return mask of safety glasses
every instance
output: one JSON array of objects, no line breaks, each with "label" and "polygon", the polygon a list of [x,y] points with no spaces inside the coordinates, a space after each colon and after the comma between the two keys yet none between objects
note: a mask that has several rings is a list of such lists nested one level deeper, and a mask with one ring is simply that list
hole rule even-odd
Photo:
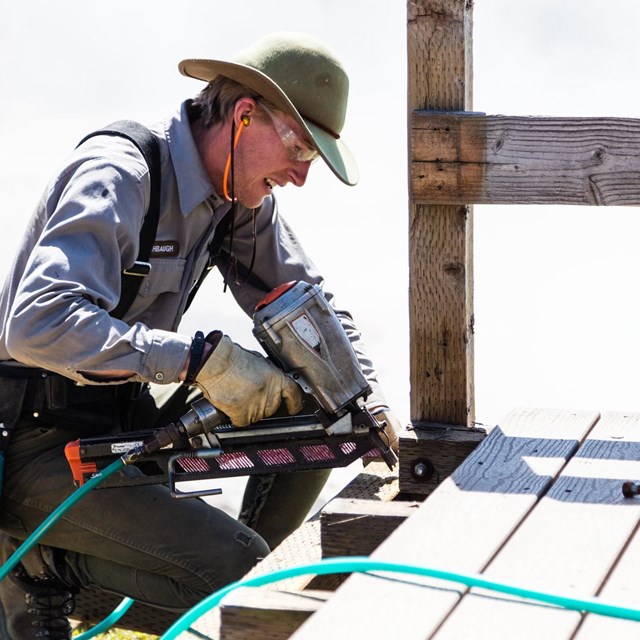
[{"label": "safety glasses", "polygon": [[295,162],[314,162],[318,157],[318,151],[302,138],[275,112],[268,108],[264,104],[260,104],[261,108],[269,115],[276,131],[288,153],[289,159]]}]

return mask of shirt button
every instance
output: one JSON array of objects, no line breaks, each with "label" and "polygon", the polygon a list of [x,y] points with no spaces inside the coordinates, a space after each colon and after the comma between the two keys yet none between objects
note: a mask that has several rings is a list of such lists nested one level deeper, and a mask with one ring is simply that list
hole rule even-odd
[{"label": "shirt button", "polygon": [[155,375],[155,379],[158,381],[162,381],[164,378],[164,374],[161,372],[157,372]]}]

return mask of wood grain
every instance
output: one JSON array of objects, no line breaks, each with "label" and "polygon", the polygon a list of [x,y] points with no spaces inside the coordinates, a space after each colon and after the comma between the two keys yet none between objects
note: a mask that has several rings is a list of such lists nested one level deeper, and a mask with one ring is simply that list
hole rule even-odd
[{"label": "wood grain", "polygon": [[[481,572],[526,517],[560,472],[599,417],[596,412],[581,412],[521,409],[513,412],[497,426],[454,473],[429,496],[414,515],[402,524],[371,556],[375,559],[472,573]],[[359,574],[351,576],[329,601],[292,636],[297,640],[320,639],[330,625],[340,624],[348,638],[373,638],[400,637],[404,640],[424,639],[434,632],[466,592],[465,586],[398,575],[385,577]]]},{"label": "wood grain", "polygon": [[420,503],[413,501],[381,502],[358,499],[334,499],[320,513],[322,557],[331,557],[355,555],[369,555],[403,522],[416,511]]},{"label": "wood grain", "polygon": [[[317,606],[314,600],[295,599],[293,595],[282,599],[263,593],[269,591],[284,592],[294,594],[310,590],[322,590],[333,588],[340,583],[331,576],[304,575],[277,582],[262,590],[246,589],[235,594],[233,599],[223,601],[221,607],[203,617],[204,622],[209,622],[209,626],[219,627],[224,638],[244,638],[255,637],[255,627],[257,620],[264,630],[258,636],[271,640],[288,638],[292,631],[292,626],[299,625],[310,614],[311,608]],[[323,558],[320,517],[320,512],[306,522],[289,536],[270,554],[248,573],[246,577],[253,577],[289,567],[315,562]],[[385,463],[376,461],[369,464],[334,500],[348,500],[356,497],[369,503],[390,501],[398,495],[398,483],[395,471],[389,470]],[[287,603],[291,603],[294,608],[290,615],[286,612]],[[278,602],[277,606],[271,609],[267,605],[272,602]],[[282,617],[287,619],[281,624],[278,620]]]},{"label": "wood grain", "polygon": [[[472,209],[464,206],[435,206],[420,204],[410,191],[409,233],[410,369],[411,392],[410,415],[412,422],[428,421],[467,426],[473,421],[473,290]],[[471,3],[464,0],[410,0],[408,4],[408,107],[410,112],[417,109],[467,110],[471,108],[472,12]]]},{"label": "wood grain", "polygon": [[310,616],[322,606],[330,596],[328,592],[310,590],[291,592],[267,589],[251,589],[251,594],[246,590],[239,590],[229,595],[225,600],[225,612],[221,622],[220,640],[246,640],[250,638],[260,638],[260,640],[285,640]]},{"label": "wood grain", "polygon": [[[564,594],[575,597],[592,597],[599,592],[640,521],[640,501],[624,499],[621,492],[622,482],[628,473],[640,478],[640,414],[608,413],[604,414],[546,494],[483,573],[486,578],[523,586],[527,588]],[[530,603],[474,589],[466,596],[434,637],[438,640],[500,638],[517,637],[521,639],[569,640],[582,622],[578,612]],[[531,469],[536,469],[536,460],[526,460]],[[608,633],[600,637],[618,638],[615,634]]]},{"label": "wood grain", "polygon": [[[485,430],[440,425],[426,426],[426,425],[404,433],[400,435],[399,482],[400,491],[404,493],[423,495],[430,495],[441,482],[455,471],[458,467],[486,436]],[[427,467],[426,475],[416,475],[416,467],[419,463]]]},{"label": "wood grain", "polygon": [[474,113],[440,113],[419,111],[412,114],[411,145],[411,191],[415,202],[433,203],[532,204],[562,204],[600,206],[639,205],[640,201],[640,156],[637,151],[640,145],[640,120],[624,118],[573,118],[490,116]]}]

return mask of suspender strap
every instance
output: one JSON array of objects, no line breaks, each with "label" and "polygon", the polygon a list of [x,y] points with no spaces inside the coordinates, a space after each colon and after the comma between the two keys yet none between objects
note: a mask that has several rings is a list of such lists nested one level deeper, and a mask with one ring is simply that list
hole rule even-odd
[{"label": "suspender strap", "polygon": [[228,232],[231,222],[231,212],[227,212],[218,223],[215,229],[213,238],[209,246],[209,259],[207,265],[200,275],[197,281],[190,290],[185,308],[185,312],[190,306],[198,290],[213,267],[216,259],[220,255],[222,246],[224,239]]},{"label": "suspender strap", "polygon": [[[144,126],[134,121],[123,120],[115,122],[100,130],[90,133],[81,140],[78,146],[93,137],[100,135],[120,136],[129,140],[141,151],[149,169],[151,186],[149,205],[140,233],[138,257],[133,265],[123,269],[121,277],[121,295],[119,303],[110,315],[121,320],[131,306],[139,290],[143,279],[151,271],[150,257],[157,230],[159,218],[161,177],[159,144],[155,136]],[[229,257],[221,248],[225,237],[228,233],[232,220],[229,212],[218,223],[209,249],[210,255],[208,264],[191,290],[189,294],[185,310],[189,308],[198,290],[220,254],[225,253]],[[240,263],[236,263],[236,267],[241,276],[258,288],[266,292],[270,291],[270,287]]]},{"label": "suspender strap", "polygon": [[151,266],[149,261],[158,226],[160,203],[160,185],[161,181],[160,166],[160,151],[157,139],[146,127],[134,121],[123,120],[114,123],[101,130],[96,131],[83,138],[78,146],[93,137],[100,135],[107,135],[123,137],[131,141],[141,152],[149,169],[151,187],[149,204],[140,233],[138,256],[134,264],[124,269],[121,278],[121,295],[119,303],[110,315],[121,320],[131,306],[138,292],[144,277],[150,273]]}]

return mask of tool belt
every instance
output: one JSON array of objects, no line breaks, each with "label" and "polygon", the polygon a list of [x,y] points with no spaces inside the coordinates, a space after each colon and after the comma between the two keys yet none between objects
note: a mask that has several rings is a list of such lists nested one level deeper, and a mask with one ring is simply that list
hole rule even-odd
[{"label": "tool belt", "polygon": [[87,435],[116,430],[127,430],[132,409],[145,386],[143,383],[133,382],[114,385],[107,384],[97,385],[83,385],[61,375],[42,369],[12,366],[0,362],[0,420],[6,429],[11,430],[22,417],[27,416],[42,420],[44,424],[56,424],[77,432],[82,435]]}]

